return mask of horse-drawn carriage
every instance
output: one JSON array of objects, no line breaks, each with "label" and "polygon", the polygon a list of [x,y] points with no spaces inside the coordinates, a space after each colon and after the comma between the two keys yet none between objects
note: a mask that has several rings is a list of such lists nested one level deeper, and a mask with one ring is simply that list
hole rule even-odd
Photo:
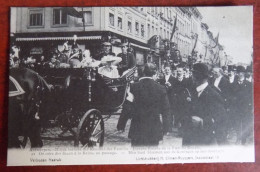
[{"label": "horse-drawn carriage", "polygon": [[[40,132],[46,128],[51,127],[59,127],[61,131],[58,136],[59,138],[69,134],[74,141],[74,146],[87,147],[98,146],[102,146],[104,142],[104,118],[107,118],[114,114],[119,114],[126,97],[126,93],[133,76],[136,69],[134,68],[121,77],[116,79],[109,78],[99,75],[96,68],[75,68],[43,69],[37,73],[31,70],[17,68],[19,69],[10,69],[10,74],[20,85],[24,89],[25,93],[9,99],[9,147],[17,147],[17,142],[24,148],[29,137],[32,147],[38,147],[42,146]],[[29,73],[38,77],[26,77],[25,73]],[[19,116],[20,121],[11,122]],[[11,111],[15,107],[20,110]],[[21,112],[24,117],[16,113]],[[22,140],[16,140],[22,136]],[[46,91],[51,87],[51,91]],[[26,88],[31,85],[31,88]],[[20,132],[14,131],[19,130]]]}]

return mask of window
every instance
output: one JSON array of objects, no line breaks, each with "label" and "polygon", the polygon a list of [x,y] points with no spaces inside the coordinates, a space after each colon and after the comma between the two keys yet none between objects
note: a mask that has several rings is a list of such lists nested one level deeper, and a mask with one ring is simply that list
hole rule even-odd
[{"label": "window", "polygon": [[29,13],[29,26],[33,27],[38,26],[43,26],[43,15],[44,17],[43,13],[43,9],[32,9],[34,10],[30,10]]},{"label": "window", "polygon": [[90,25],[88,24],[92,24],[92,11],[85,11],[83,14],[83,16],[85,24]]},{"label": "window", "polygon": [[120,17],[118,17],[118,28],[122,30],[122,18]]},{"label": "window", "polygon": [[128,33],[132,33],[132,25],[131,21],[128,21]]},{"label": "window", "polygon": [[114,14],[110,13],[109,14],[109,23],[111,26],[115,26],[114,23]]},{"label": "window", "polygon": [[136,21],[135,26],[136,35],[139,35],[139,23],[137,22]]},{"label": "window", "polygon": [[[85,24],[85,25],[89,25],[93,24],[93,21],[92,10],[88,10],[86,11],[87,10],[83,11],[83,17]],[[77,21],[78,19],[78,23],[83,23],[83,22],[82,18],[78,18]]]},{"label": "window", "polygon": [[141,36],[144,37],[145,35],[144,25],[142,23],[141,28]]},{"label": "window", "polygon": [[53,25],[63,25],[67,24],[67,12],[65,10],[59,9],[53,9]]}]

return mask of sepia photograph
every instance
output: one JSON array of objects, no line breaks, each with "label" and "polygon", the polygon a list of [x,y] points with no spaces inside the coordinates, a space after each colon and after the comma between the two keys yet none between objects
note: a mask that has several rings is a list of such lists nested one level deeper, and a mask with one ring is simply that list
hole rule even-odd
[{"label": "sepia photograph", "polygon": [[234,162],[255,162],[254,137],[253,66],[253,6],[197,7],[150,6],[121,7],[10,7],[10,14],[8,121],[8,166],[39,165],[74,165],[97,164],[149,164],[182,163]]}]

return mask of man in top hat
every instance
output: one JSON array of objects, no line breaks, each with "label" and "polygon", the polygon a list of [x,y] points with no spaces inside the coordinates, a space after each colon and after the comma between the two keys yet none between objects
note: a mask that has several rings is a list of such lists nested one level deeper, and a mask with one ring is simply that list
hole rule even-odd
[{"label": "man in top hat", "polygon": [[122,53],[119,53],[117,56],[121,58],[122,58],[122,60],[119,64],[118,66],[119,74],[122,75],[123,73],[124,72],[129,69],[134,68],[132,67],[136,66],[136,60],[133,53],[132,53],[128,51],[129,45],[128,41],[127,40],[123,40],[125,41],[121,44],[121,47]]},{"label": "man in top hat", "polygon": [[192,95],[191,102],[191,110],[184,122],[183,139],[183,145],[212,145],[216,143],[215,138],[215,127],[219,125],[223,122],[222,120],[222,116],[225,112],[223,100],[220,96],[214,89],[209,86],[208,79],[208,73],[209,73],[207,65],[202,63],[196,63],[193,67],[192,73],[192,77],[195,88]]},{"label": "man in top hat", "polygon": [[245,78],[245,74],[246,70],[243,66],[238,66],[237,69],[237,74],[238,78],[237,79],[232,85],[232,98],[231,119],[233,126],[238,134],[237,143],[240,143],[245,144],[247,139],[250,134],[252,135],[253,131],[253,107],[252,84],[248,82]]},{"label": "man in top hat", "polygon": [[112,45],[110,42],[110,40],[108,36],[106,37],[102,37],[102,40],[101,51],[94,57],[95,59],[100,61],[103,57],[108,55],[115,56],[116,56],[115,53],[114,53],[111,51]]},{"label": "man in top hat", "polygon": [[117,68],[116,64],[117,64],[123,60],[119,57],[112,56],[110,55],[106,55],[108,56],[104,56],[101,60],[101,63],[105,65],[103,66],[98,69],[98,73],[104,76],[111,78],[119,78],[120,76],[118,71]]},{"label": "man in top hat", "polygon": [[131,140],[131,146],[158,146],[159,141],[163,139],[163,134],[168,132],[168,124],[169,120],[164,120],[162,124],[160,117],[162,115],[164,119],[169,119],[170,109],[166,89],[162,86],[153,80],[153,75],[155,75],[157,70],[156,65],[150,63],[146,63],[142,71],[142,76],[139,80],[139,82],[133,84],[130,89],[132,105],[132,110],[133,110],[131,123],[129,133],[129,137]]}]

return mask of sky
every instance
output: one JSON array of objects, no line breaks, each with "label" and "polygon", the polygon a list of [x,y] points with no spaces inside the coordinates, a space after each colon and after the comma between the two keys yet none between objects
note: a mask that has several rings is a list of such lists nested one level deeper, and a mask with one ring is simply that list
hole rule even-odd
[{"label": "sky", "polygon": [[206,23],[209,27],[209,32],[210,30],[215,38],[219,32],[219,43],[224,46],[224,50],[226,54],[232,57],[235,64],[239,62],[249,64],[252,58],[251,55],[253,51],[253,6],[235,6],[233,7],[198,7],[198,11],[199,10],[203,17],[202,22]]}]

